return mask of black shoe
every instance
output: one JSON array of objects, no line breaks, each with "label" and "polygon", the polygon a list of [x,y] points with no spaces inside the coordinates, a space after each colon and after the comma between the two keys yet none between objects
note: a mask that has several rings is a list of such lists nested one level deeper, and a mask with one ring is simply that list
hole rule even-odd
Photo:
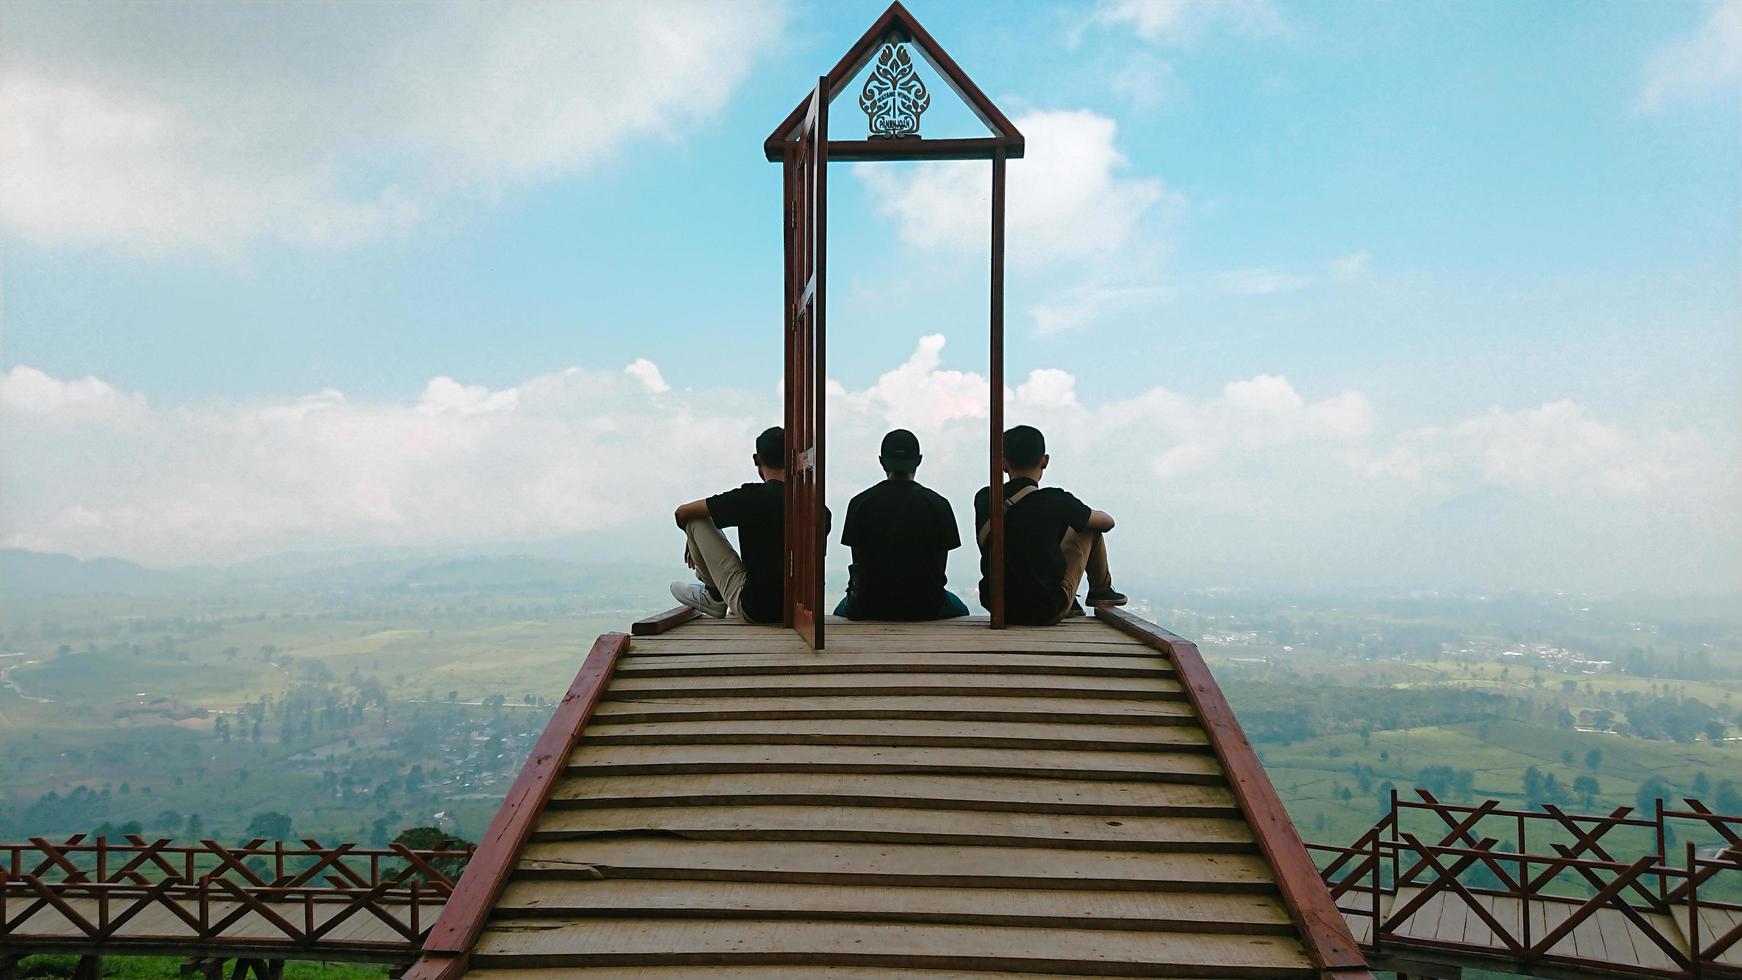
[{"label": "black shoe", "polygon": [[1060,619],[1086,616],[1083,606],[1077,601],[1074,598],[1070,606]]},{"label": "black shoe", "polygon": [[1126,595],[1112,589],[1098,591],[1093,589],[1088,593],[1087,601],[1090,606],[1124,606],[1128,600]]}]

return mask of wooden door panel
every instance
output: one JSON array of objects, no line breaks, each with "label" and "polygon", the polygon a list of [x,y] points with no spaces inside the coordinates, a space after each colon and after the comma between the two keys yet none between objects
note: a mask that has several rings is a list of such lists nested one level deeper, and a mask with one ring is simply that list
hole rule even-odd
[{"label": "wooden door panel", "polygon": [[785,422],[788,453],[786,491],[786,622],[801,634],[813,650],[824,646],[823,557],[826,546],[824,495],[826,380],[825,333],[827,126],[828,102],[825,81],[821,78],[808,104],[800,137],[787,152],[785,174],[787,205],[786,415]]}]

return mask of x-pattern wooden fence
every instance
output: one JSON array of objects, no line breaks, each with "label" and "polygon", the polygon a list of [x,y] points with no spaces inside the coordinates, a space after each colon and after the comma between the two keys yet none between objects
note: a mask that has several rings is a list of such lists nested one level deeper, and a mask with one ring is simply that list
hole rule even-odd
[{"label": "x-pattern wooden fence", "polygon": [[329,846],[308,838],[294,844],[256,839],[233,848],[209,839],[194,845],[130,835],[119,841],[80,834],[58,843],[42,838],[0,846],[6,862],[0,869],[0,946],[102,947],[118,950],[131,946],[231,947],[325,954],[330,958],[403,959],[416,952],[454,886],[457,870],[471,850],[418,850],[396,844],[386,848],[361,848],[348,843]]},{"label": "x-pattern wooden fence", "polygon": [[[1364,945],[1375,952],[1392,943],[1417,951],[1425,947],[1498,955],[1521,966],[1546,963],[1616,970],[1630,965],[1620,958],[1598,960],[1555,947],[1604,910],[1614,910],[1663,953],[1672,968],[1638,966],[1640,974],[1681,977],[1742,977],[1742,957],[1725,955],[1742,944],[1742,904],[1718,896],[1738,895],[1737,878],[1713,880],[1725,872],[1742,872],[1742,816],[1717,815],[1696,799],[1685,799],[1686,809],[1668,809],[1659,800],[1650,817],[1635,816],[1633,807],[1618,807],[1606,815],[1576,815],[1550,804],[1538,810],[1505,809],[1493,799],[1474,806],[1445,803],[1419,788],[1419,800],[1400,799],[1393,791],[1390,811],[1351,846],[1308,845],[1329,858],[1321,873],[1343,913],[1371,922]],[[1494,942],[1479,946],[1407,928],[1411,919],[1436,900],[1455,899],[1491,933]],[[1617,857],[1604,838],[1623,827],[1648,834],[1656,848],[1631,859]],[[1678,830],[1685,839],[1697,835],[1718,842],[1711,856],[1701,856],[1695,840],[1687,839],[1679,865],[1671,861],[1669,843]],[[1727,929],[1702,926],[1701,908],[1735,912]],[[1553,903],[1567,915],[1550,926],[1551,915],[1532,915],[1532,903]],[[1516,851],[1488,832],[1498,823],[1516,838]],[[1551,853],[1531,853],[1530,828]]]}]

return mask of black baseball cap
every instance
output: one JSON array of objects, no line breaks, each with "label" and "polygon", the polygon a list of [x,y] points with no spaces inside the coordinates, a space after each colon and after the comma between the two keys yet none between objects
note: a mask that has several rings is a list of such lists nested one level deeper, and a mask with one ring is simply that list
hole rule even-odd
[{"label": "black baseball cap", "polygon": [[1014,467],[1025,469],[1039,465],[1041,459],[1046,453],[1045,437],[1038,429],[1027,425],[1020,425],[1005,431],[1003,438],[1003,449],[1006,462]]},{"label": "black baseball cap", "polygon": [[917,470],[921,456],[919,443],[916,436],[910,431],[905,429],[895,429],[884,436],[880,450],[880,461],[887,472],[899,473],[911,473]]},{"label": "black baseball cap", "polygon": [[755,450],[761,460],[762,465],[776,469],[784,469],[786,465],[786,454],[784,430],[782,426],[773,426],[763,431],[756,439]]}]

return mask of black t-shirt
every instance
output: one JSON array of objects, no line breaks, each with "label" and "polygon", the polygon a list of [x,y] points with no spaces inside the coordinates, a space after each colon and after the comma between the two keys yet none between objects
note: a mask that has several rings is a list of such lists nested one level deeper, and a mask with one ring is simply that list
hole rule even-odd
[{"label": "black t-shirt", "polygon": [[[785,577],[784,516],[784,483],[777,479],[758,483],[747,483],[738,488],[708,497],[706,501],[710,517],[720,529],[738,527],[739,553],[745,567],[747,580],[741,597],[742,613],[749,620],[762,623],[777,623],[783,618]],[[824,535],[828,533],[831,516],[825,506],[823,517]]]},{"label": "black t-shirt", "polygon": [[[1064,562],[1060,548],[1065,530],[1086,531],[1091,509],[1072,494],[1058,487],[1039,488],[1005,511],[1005,562],[1006,620],[1013,624],[1034,625],[1054,622],[1069,603],[1063,592]],[[975,497],[975,521],[977,530],[989,521],[988,492],[983,487]],[[982,548],[980,593],[982,605],[989,607],[989,558]],[[1019,477],[1003,485],[1006,500],[1024,487],[1036,485],[1034,480]]]},{"label": "black t-shirt", "polygon": [[852,549],[848,613],[854,619],[934,620],[943,602],[948,551],[961,546],[952,507],[945,498],[912,480],[885,479],[852,498],[847,509],[841,542]]}]

